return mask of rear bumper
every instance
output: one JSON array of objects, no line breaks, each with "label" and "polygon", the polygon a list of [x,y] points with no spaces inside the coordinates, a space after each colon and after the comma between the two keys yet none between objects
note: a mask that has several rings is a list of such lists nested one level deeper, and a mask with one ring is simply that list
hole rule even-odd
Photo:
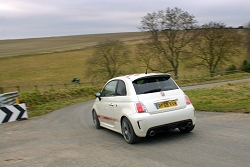
[{"label": "rear bumper", "polygon": [[162,132],[177,128],[178,127],[184,126],[188,124],[188,123],[192,123],[193,126],[193,123],[191,119],[187,119],[189,120],[184,120],[180,121],[167,124],[154,127],[151,127],[149,130],[148,128],[147,135],[150,135],[150,132],[154,131],[156,133]]},{"label": "rear bumper", "polygon": [[137,136],[141,137],[145,137],[152,130],[159,132],[170,129],[173,129],[178,127],[191,121],[194,126],[196,122],[196,115],[194,107],[191,105],[189,105],[185,107],[185,108],[173,111],[155,114],[143,113],[136,113],[129,116],[130,121]]}]

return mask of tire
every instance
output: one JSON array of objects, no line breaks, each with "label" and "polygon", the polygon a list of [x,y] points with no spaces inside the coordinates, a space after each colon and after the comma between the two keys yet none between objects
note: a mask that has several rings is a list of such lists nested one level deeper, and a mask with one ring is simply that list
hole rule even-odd
[{"label": "tire", "polygon": [[121,126],[122,130],[122,134],[126,142],[130,144],[133,144],[139,141],[140,139],[134,132],[133,128],[130,122],[127,118],[123,118],[122,121]]},{"label": "tire", "polygon": [[97,115],[95,110],[93,110],[92,114],[93,120],[94,125],[95,124],[96,129],[100,129],[101,128],[100,123],[100,122]]},{"label": "tire", "polygon": [[178,129],[183,133],[188,133],[192,131],[194,129],[195,125],[191,125],[193,126],[187,127],[188,126],[178,127]]}]

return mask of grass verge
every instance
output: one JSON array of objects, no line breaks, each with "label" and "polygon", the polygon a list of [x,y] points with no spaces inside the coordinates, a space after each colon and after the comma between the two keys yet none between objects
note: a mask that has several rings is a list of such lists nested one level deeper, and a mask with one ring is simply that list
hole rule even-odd
[{"label": "grass verge", "polygon": [[[213,87],[205,88],[184,91],[190,98],[194,106],[197,111],[223,112],[249,113],[250,113],[250,105],[249,101],[250,97],[250,81],[247,81],[238,83],[233,83]],[[21,92],[19,96],[20,101],[26,103],[27,108],[29,117],[33,117],[43,115],[61,108],[78,103],[94,99],[94,94],[102,89],[99,87],[89,86],[91,87],[81,87],[62,90],[53,90],[42,92],[37,91]]]},{"label": "grass verge", "polygon": [[20,92],[19,95],[19,99],[21,103],[25,103],[27,107],[28,115],[30,117],[39,116],[67,106],[81,102],[82,102],[93,99],[96,92],[100,91],[100,87],[90,86],[88,87],[81,87],[68,89],[58,90],[51,90],[43,92],[36,91]]},{"label": "grass verge", "polygon": [[92,97],[86,98],[81,98],[66,100],[54,102],[49,102],[45,104],[37,105],[32,107],[28,107],[28,113],[29,117],[41,116],[42,115],[49,113],[58,109],[72,105],[78,103],[86,101],[91,100],[95,97],[93,95]]},{"label": "grass verge", "polygon": [[222,112],[227,112],[246,113],[250,113],[250,105],[249,101],[250,97],[250,81],[244,81],[246,82],[235,83],[231,83],[223,85],[206,88],[203,88],[191,90],[184,91],[189,97],[191,99],[192,103],[197,111],[201,111]]}]

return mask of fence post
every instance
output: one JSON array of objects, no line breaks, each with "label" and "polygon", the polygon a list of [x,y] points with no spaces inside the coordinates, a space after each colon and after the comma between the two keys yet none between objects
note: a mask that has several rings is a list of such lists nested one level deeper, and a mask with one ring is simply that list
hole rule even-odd
[{"label": "fence post", "polygon": [[20,91],[20,86],[16,86],[18,91],[19,93]]}]

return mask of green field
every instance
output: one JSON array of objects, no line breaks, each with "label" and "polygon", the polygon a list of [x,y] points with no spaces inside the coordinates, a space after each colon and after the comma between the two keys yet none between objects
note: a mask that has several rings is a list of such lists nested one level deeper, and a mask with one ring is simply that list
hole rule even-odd
[{"label": "green field", "polygon": [[185,92],[190,98],[197,111],[202,111],[223,112],[231,112],[246,113],[250,113],[250,105],[249,101],[250,97],[250,81],[246,81],[244,82],[231,84],[231,83],[223,85],[206,88],[191,90],[185,91]]}]

